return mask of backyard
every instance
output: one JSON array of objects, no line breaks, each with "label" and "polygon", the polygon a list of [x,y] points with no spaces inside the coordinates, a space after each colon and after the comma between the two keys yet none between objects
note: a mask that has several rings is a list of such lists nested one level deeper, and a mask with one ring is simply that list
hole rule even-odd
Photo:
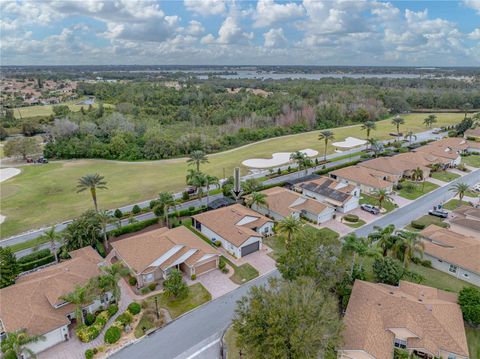
[{"label": "backyard", "polygon": [[[60,161],[42,165],[22,167],[22,174],[2,183],[1,199],[2,203],[2,212],[7,218],[1,225],[1,237],[4,238],[27,230],[57,223],[77,216],[87,209],[93,207],[89,193],[76,193],[77,182],[80,177],[90,173],[98,173],[106,178],[108,189],[97,193],[100,208],[113,209],[124,205],[154,198],[162,191],[180,191],[184,189],[187,166],[185,158],[147,162],[129,162],[98,160],[82,160]],[[318,130],[305,133],[266,140],[223,152],[209,155],[209,163],[203,164],[201,169],[219,178],[232,173],[234,167],[239,165],[243,160],[256,157],[270,157],[273,152],[290,151],[306,148],[311,148],[323,153],[323,142],[318,140]],[[403,127],[405,131],[410,130],[418,132],[427,130],[422,123],[427,114],[410,114],[405,116],[406,123]],[[359,125],[333,129],[337,141],[349,136],[366,137]],[[372,136],[381,139],[388,139],[393,127],[388,119],[377,123],[377,130],[372,132]],[[462,114],[438,114],[438,126],[452,124],[462,118]],[[242,175],[247,174],[248,170],[242,166]],[[332,153],[334,148],[330,145],[327,152]]]},{"label": "backyard", "polygon": [[[425,181],[421,182],[414,182],[406,180],[402,182],[402,188],[398,192],[400,196],[410,200],[414,200],[420,197],[425,194],[430,192],[438,188],[439,186],[430,182]],[[410,189],[410,184],[412,185]]]},{"label": "backyard", "polygon": [[476,358],[480,358],[480,329],[476,329],[468,326],[465,327],[470,357],[471,359]]}]

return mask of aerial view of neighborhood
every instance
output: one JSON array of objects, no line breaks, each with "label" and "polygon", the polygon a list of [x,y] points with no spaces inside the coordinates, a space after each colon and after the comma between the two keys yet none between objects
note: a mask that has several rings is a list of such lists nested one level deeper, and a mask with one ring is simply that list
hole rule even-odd
[{"label": "aerial view of neighborhood", "polygon": [[89,1],[3,0],[0,9],[0,359],[480,359],[480,1],[286,0],[93,0]]}]

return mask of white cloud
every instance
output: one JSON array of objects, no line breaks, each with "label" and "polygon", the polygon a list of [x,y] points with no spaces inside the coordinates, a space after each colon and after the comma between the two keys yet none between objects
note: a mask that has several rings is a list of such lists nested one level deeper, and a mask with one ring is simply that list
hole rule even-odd
[{"label": "white cloud", "polygon": [[195,20],[192,20],[189,22],[189,26],[183,31],[186,33],[190,35],[197,36],[205,32],[205,28],[203,26],[200,22]]},{"label": "white cloud", "polygon": [[218,31],[218,36],[216,39],[211,33],[202,38],[201,42],[204,44],[211,44],[215,43],[224,45],[237,44],[244,44],[250,40],[252,40],[254,36],[253,32],[245,32],[239,22],[237,17],[232,15],[225,18],[225,19]]},{"label": "white cloud", "polygon": [[226,12],[226,8],[225,1],[221,0],[184,0],[184,4],[187,9],[192,12],[202,16],[222,15]]},{"label": "white cloud", "polygon": [[263,34],[265,40],[264,42],[264,46],[268,48],[277,48],[285,46],[287,44],[287,40],[285,36],[282,28],[279,28],[275,29],[271,29],[267,32]]},{"label": "white cloud", "polygon": [[274,0],[258,0],[256,8],[254,15],[255,22],[254,23],[254,27],[266,27],[281,21],[286,21],[304,15],[305,10],[301,4],[297,4],[292,2],[279,4],[274,2]]},{"label": "white cloud", "polygon": [[468,37],[473,40],[480,40],[480,28],[476,28],[474,31],[468,34]]},{"label": "white cloud", "polygon": [[479,14],[480,16],[480,0],[463,0],[463,4],[467,7],[476,10],[477,14]]}]

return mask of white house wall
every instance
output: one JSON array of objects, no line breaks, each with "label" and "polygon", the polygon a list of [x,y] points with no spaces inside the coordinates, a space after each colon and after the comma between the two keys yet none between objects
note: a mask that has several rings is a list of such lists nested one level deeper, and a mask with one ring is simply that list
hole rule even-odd
[{"label": "white house wall", "polygon": [[424,259],[430,260],[432,264],[432,267],[436,269],[446,273],[454,277],[473,284],[480,287],[480,275],[462,268],[458,266],[457,267],[456,273],[454,273],[449,270],[451,263],[443,260],[441,261],[437,258],[430,255],[424,252]]},{"label": "white house wall", "polygon": [[68,326],[66,325],[61,327],[44,334],[45,340],[43,341],[39,341],[35,343],[28,344],[27,347],[31,349],[34,353],[38,353],[64,341],[66,334],[68,337]]}]

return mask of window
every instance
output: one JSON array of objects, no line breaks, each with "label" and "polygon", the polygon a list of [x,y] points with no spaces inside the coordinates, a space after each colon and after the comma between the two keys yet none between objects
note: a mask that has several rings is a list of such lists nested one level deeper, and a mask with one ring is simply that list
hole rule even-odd
[{"label": "window", "polygon": [[451,264],[449,268],[449,271],[453,273],[456,273],[457,271],[457,266],[456,266],[452,264]]},{"label": "window", "polygon": [[395,338],[394,345],[397,348],[405,349],[407,344],[407,341],[403,340],[404,339]]}]

